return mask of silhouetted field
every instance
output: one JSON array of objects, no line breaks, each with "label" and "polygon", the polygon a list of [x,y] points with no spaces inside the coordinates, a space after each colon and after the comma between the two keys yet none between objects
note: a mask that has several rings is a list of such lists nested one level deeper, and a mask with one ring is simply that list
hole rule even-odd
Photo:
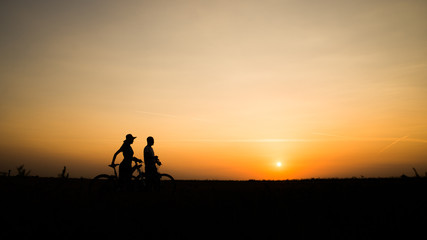
[{"label": "silhouetted field", "polygon": [[177,188],[174,194],[167,192],[88,192],[88,179],[33,178],[1,177],[0,181],[1,207],[1,227],[0,238],[10,235],[25,239],[32,237],[56,237],[61,238],[92,237],[120,237],[146,239],[314,239],[322,238],[333,239],[386,239],[411,238],[424,239],[426,234],[427,218],[427,178],[351,179],[320,179],[293,181],[177,181]]}]

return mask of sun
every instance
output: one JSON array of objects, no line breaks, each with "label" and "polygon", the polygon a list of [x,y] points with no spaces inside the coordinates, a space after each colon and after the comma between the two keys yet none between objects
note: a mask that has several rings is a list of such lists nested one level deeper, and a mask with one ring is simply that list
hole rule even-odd
[{"label": "sun", "polygon": [[277,162],[276,165],[277,167],[281,167],[282,165],[282,163],[281,162]]}]

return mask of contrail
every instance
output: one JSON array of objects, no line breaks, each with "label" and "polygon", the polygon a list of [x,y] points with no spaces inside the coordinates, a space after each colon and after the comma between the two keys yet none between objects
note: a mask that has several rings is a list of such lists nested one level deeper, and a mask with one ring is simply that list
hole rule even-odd
[{"label": "contrail", "polygon": [[397,143],[401,141],[403,141],[409,137],[407,136],[405,136],[397,139],[393,142],[388,145],[379,151],[379,153],[381,153],[385,151]]},{"label": "contrail", "polygon": [[408,136],[404,136],[400,138],[380,137],[359,137],[345,136],[332,134],[317,132],[312,132],[312,134],[317,135],[332,137],[324,140],[327,141],[347,141],[368,142],[388,142],[392,141],[392,143],[385,147],[383,151],[400,141],[408,142],[421,143],[427,143],[427,140],[423,139],[415,138],[409,138]]},{"label": "contrail", "polygon": [[408,138],[404,140],[407,142],[411,142],[422,143],[427,143],[427,140],[421,139],[412,138]]}]

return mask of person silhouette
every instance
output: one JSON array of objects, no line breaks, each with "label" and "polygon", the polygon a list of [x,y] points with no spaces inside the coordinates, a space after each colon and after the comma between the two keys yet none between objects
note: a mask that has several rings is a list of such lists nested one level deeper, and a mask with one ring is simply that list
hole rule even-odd
[{"label": "person silhouette", "polygon": [[131,144],[133,144],[135,138],[137,138],[131,135],[133,134],[127,134],[125,139],[122,145],[118,151],[114,154],[111,165],[108,166],[115,168],[114,167],[118,165],[114,163],[117,156],[121,151],[123,154],[124,159],[122,161],[119,165],[119,182],[122,187],[127,186],[128,186],[131,180],[133,170],[132,167],[132,161],[141,162],[143,162],[142,161],[134,157],[134,152],[131,146]]},{"label": "person silhouette", "polygon": [[156,164],[160,166],[162,164],[161,163],[158,158],[159,157],[154,154],[154,151],[152,147],[154,144],[154,138],[150,136],[148,137],[147,138],[147,146],[145,146],[144,151],[145,172],[146,173],[147,185],[151,187],[152,188],[158,185],[159,178],[158,175]]}]

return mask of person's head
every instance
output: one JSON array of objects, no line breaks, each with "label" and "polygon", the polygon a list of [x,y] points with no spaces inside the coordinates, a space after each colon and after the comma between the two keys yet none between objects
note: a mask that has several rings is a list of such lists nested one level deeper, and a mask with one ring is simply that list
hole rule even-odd
[{"label": "person's head", "polygon": [[154,138],[150,136],[148,137],[147,138],[147,145],[151,145],[150,146],[154,145]]},{"label": "person's head", "polygon": [[124,140],[131,144],[135,141],[133,140],[137,137],[135,137],[131,134],[127,134],[126,136],[126,140]]}]

